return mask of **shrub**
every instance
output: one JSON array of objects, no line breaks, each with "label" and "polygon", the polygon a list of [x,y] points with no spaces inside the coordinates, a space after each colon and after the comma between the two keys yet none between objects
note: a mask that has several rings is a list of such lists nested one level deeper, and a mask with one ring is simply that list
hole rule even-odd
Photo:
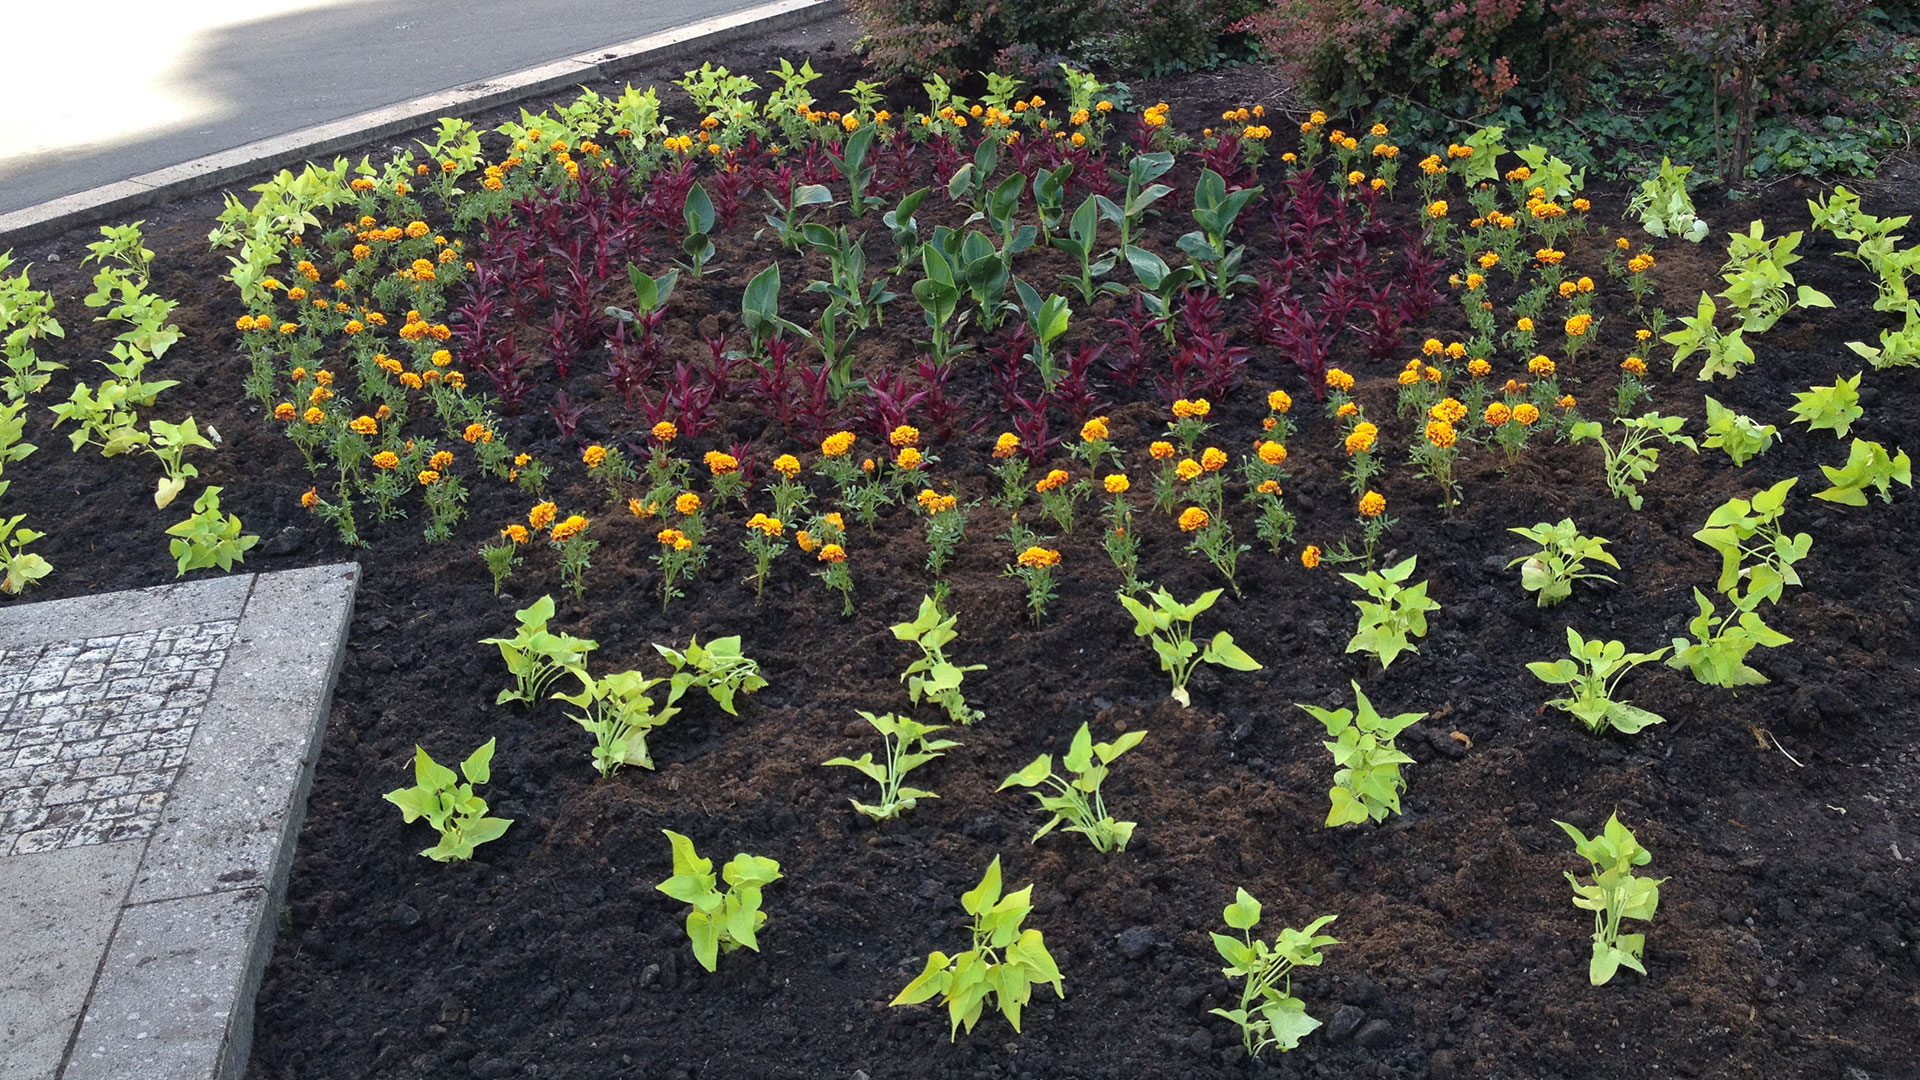
[{"label": "shrub", "polygon": [[1260,6],[1260,0],[1101,0],[1073,4],[1007,3],[997,0],[853,0],[852,7],[866,35],[869,61],[884,73],[920,76],[936,74],[952,79],[988,70],[1027,76],[1051,72],[1061,60],[1090,61],[1149,74],[1211,66],[1223,58],[1222,34]]}]

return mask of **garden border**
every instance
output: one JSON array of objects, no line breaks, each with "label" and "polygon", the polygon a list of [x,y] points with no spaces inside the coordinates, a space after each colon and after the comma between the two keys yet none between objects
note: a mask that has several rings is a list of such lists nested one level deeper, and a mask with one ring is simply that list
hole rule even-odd
[{"label": "garden border", "polygon": [[761,32],[812,23],[842,12],[845,0],[776,0],[764,4],[539,65],[276,136],[0,215],[0,250],[47,238],[121,214],[212,190],[232,181],[356,147],[375,139],[415,129],[449,115],[464,115],[549,94],[586,82],[620,75],[645,65]]}]

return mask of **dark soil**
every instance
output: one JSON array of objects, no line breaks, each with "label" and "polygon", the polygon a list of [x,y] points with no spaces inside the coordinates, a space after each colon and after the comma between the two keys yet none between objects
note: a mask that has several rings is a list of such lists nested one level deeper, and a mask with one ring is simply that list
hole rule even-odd
[{"label": "dark soil", "polygon": [[[1257,549],[1242,557],[1243,601],[1226,596],[1199,629],[1229,628],[1265,670],[1197,676],[1192,709],[1181,709],[1119,606],[1091,514],[1064,540],[1061,595],[1036,628],[1005,566],[1004,514],[978,509],[950,580],[969,694],[988,719],[955,735],[965,744],[915,777],[942,797],[877,828],[847,806],[872,788],[824,759],[876,748],[855,710],[905,710],[904,649],[888,632],[931,586],[917,520],[899,509],[851,537],[858,615],[850,620],[792,552],[756,604],[741,551],[724,541],[707,576],[663,614],[649,528],[607,509],[584,604],[562,597],[557,627],[599,640],[596,667],[660,669],[649,643],[739,633],[771,684],[729,718],[701,700],[652,739],[659,769],[595,778],[585,735],[554,707],[495,707],[505,670],[479,639],[510,631],[513,609],[560,586],[540,555],[496,598],[475,548],[530,500],[481,481],[454,544],[425,545],[417,521],[367,529],[370,549],[346,550],[297,504],[310,481],[294,448],[242,400],[235,300],[204,240],[219,201],[208,197],[146,214],[160,294],[185,300],[161,411],[213,423],[226,443],[200,466],[263,544],[249,571],[358,558],[364,580],[273,959],[259,999],[251,1078],[362,1077],[1399,1077],[1914,1076],[1920,1029],[1920,819],[1912,804],[1920,753],[1915,494],[1853,510],[1808,500],[1845,445],[1788,425],[1790,394],[1860,366],[1842,344],[1875,318],[1865,272],[1814,236],[1796,272],[1839,306],[1794,314],[1756,341],[1759,363],[1713,395],[1782,429],[1785,442],[1741,470],[1718,453],[1665,452],[1641,513],[1607,496],[1596,448],[1539,444],[1506,476],[1485,450],[1464,458],[1465,506],[1448,520],[1402,457],[1410,422],[1393,417],[1393,365],[1350,365],[1392,451],[1382,485],[1400,519],[1387,559],[1414,554],[1442,607],[1419,651],[1383,673],[1343,651],[1359,593],[1335,574]],[[1718,561],[1690,536],[1721,501],[1797,475],[1790,525],[1815,539],[1803,580],[1767,618],[1795,641],[1754,659],[1772,682],[1734,695],[1654,664],[1626,680],[1628,694],[1669,721],[1634,737],[1594,737],[1555,711],[1522,663],[1560,654],[1566,625],[1649,650],[1684,632],[1694,586],[1711,588]],[[73,455],[34,409],[35,458],[11,470],[6,506],[51,534],[36,547],[57,566],[40,599],[172,580],[149,462]],[[929,953],[967,944],[959,898],[999,854],[1010,886],[1034,883],[1033,915],[1066,976],[1066,999],[1039,991],[1018,1036],[995,1014],[954,1043],[936,1007],[887,1008]],[[1333,913],[1340,944],[1292,985],[1326,1026],[1291,1054],[1249,1064],[1233,1026],[1207,1013],[1235,999],[1208,938],[1239,885],[1266,904],[1265,932]],[[1587,985],[1588,915],[1573,908],[1563,871],[1585,871],[1553,819],[1593,831],[1616,809],[1652,854],[1664,901],[1647,931],[1647,974]],[[679,905],[653,890],[670,867],[663,827],[689,834],[716,863],[744,850],[780,861],[761,952],[728,955],[711,975],[692,962]],[[1115,814],[1141,823],[1128,851],[1103,857],[1065,833],[1027,844],[1043,817],[999,781],[1089,721],[1097,737],[1147,730],[1107,785]],[[1428,712],[1400,741],[1413,758],[1402,814],[1377,827],[1323,828],[1332,768],[1319,725],[1293,703],[1344,704],[1352,679],[1386,712]],[[492,808],[516,824],[466,865],[420,859],[428,831],[405,825],[380,794],[406,784],[416,742],[445,762],[497,735]],[[1248,387],[1216,408],[1215,443],[1252,438],[1273,385],[1299,400],[1288,496],[1307,542],[1352,529],[1339,449],[1295,371],[1257,348]],[[1519,588],[1510,528],[1568,516],[1615,543],[1620,580],[1543,611]],[[49,351],[71,366],[42,402],[62,399],[98,349],[75,236],[19,253],[60,296],[70,338]],[[738,287],[762,261],[739,226],[704,291],[684,285],[673,312],[682,349],[731,319]],[[1189,129],[1232,104],[1273,99],[1267,77],[1246,69],[1137,87]],[[1911,371],[1869,372],[1860,436],[1920,450],[1920,390]],[[1220,584],[1164,517],[1143,510],[1143,574],[1184,597]],[[808,50],[836,88],[856,77],[843,24],[716,56],[747,72]],[[596,508],[602,499],[546,416],[545,390],[505,434],[555,461],[562,507]],[[1699,194],[1717,236],[1761,216],[1773,232],[1806,226],[1805,191],[1796,181],[1735,204]],[[1724,249],[1659,244],[1664,306],[1689,311]],[[979,497],[996,421],[938,451],[936,475]],[[1120,396],[1112,427],[1136,464],[1165,417],[1159,401]],[[1699,420],[1701,386],[1659,362],[1652,405]],[[590,374],[568,396],[594,402],[583,435],[635,428]],[[1602,412],[1622,344],[1607,337],[1577,392]],[[1868,200],[1881,213],[1920,203],[1911,173],[1891,172]],[[905,355],[919,315],[896,304],[878,355]],[[699,451],[767,427],[739,413]],[[1072,342],[1105,339],[1099,320],[1077,312]],[[768,456],[801,446],[768,429],[755,445]],[[1624,193],[1600,189],[1594,213],[1610,222]],[[1433,332],[1458,335],[1458,305],[1442,305]],[[984,393],[977,354],[963,379]],[[1176,223],[1153,237],[1170,254]]]}]

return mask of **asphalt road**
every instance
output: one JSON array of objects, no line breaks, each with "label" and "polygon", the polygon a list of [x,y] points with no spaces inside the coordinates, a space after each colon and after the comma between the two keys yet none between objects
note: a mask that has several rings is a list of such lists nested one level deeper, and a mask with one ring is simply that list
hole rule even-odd
[{"label": "asphalt road", "polygon": [[0,99],[10,104],[0,115],[0,214],[301,128],[623,42],[637,37],[753,6],[762,0],[158,0],[80,0],[23,2],[1,17]]}]

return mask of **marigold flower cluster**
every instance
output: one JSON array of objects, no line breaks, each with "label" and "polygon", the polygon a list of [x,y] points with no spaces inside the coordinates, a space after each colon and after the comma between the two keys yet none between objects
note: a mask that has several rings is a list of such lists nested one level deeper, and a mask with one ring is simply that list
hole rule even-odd
[{"label": "marigold flower cluster", "polygon": [[568,517],[554,526],[551,533],[551,538],[554,543],[563,543],[576,537],[585,531],[589,524],[588,519],[581,515],[576,514]]}]

